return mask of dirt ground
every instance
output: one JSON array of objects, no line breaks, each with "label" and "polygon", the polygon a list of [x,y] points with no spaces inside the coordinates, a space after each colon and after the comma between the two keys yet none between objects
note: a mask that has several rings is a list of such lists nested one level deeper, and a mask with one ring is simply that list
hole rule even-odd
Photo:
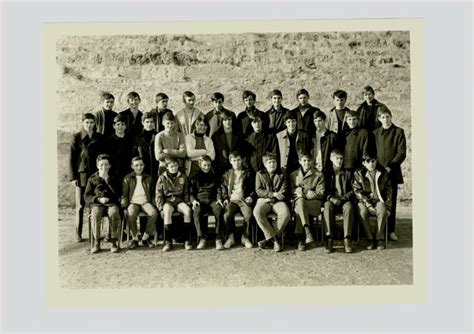
[{"label": "dirt ground", "polygon": [[[324,253],[323,245],[320,243],[304,252],[296,251],[296,244],[285,244],[285,251],[276,254],[271,250],[247,249],[240,245],[236,246],[229,250],[215,251],[213,240],[204,250],[185,251],[182,244],[177,244],[172,252],[165,253],[161,251],[161,244],[156,248],[146,249],[142,247],[127,251],[125,243],[120,253],[112,255],[109,250],[110,244],[104,244],[104,250],[97,254],[89,254],[89,242],[75,243],[74,238],[74,210],[69,208],[59,210],[59,275],[61,287],[77,289],[88,288],[123,288],[138,287],[145,288],[168,287],[243,287],[276,286],[373,285],[413,284],[412,231],[411,206],[400,206],[398,214],[397,229],[398,241],[389,243],[389,249],[366,251],[363,242],[359,245],[354,241],[355,254],[345,254],[340,242],[336,244],[336,252],[331,254]],[[88,228],[85,224],[83,237],[87,236]]]}]

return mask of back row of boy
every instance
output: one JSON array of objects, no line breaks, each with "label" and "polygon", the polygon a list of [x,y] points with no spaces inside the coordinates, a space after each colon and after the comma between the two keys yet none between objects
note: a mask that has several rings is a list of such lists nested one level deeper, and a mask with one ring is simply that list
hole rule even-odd
[{"label": "back row of boy", "polygon": [[[81,241],[83,208],[84,204],[83,196],[88,177],[95,171],[95,158],[101,153],[110,153],[109,163],[121,180],[129,172],[131,157],[139,156],[153,184],[161,173],[165,179],[171,173],[165,161],[172,157],[185,180],[203,172],[198,162],[205,154],[209,157],[219,178],[233,166],[230,157],[230,152],[238,152],[247,174],[252,175],[261,170],[268,170],[262,158],[268,152],[275,154],[276,168],[285,170],[288,177],[299,170],[306,175],[301,162],[302,157],[309,158],[314,173],[321,176],[328,173],[339,176],[330,153],[335,150],[342,157],[344,173],[348,173],[351,186],[355,171],[362,167],[363,184],[372,194],[364,204],[373,213],[369,202],[378,198],[390,211],[388,226],[391,240],[396,240],[395,230],[396,200],[398,183],[403,183],[400,166],[406,156],[406,142],[403,130],[392,123],[390,110],[383,104],[375,100],[373,88],[366,86],[364,90],[365,101],[355,112],[344,106],[348,95],[340,89],[333,94],[335,106],[328,114],[308,104],[309,94],[303,89],[297,92],[298,107],[291,111],[281,106],[282,95],[278,90],[272,91],[272,107],[265,114],[255,108],[255,94],[246,90],[242,96],[247,109],[237,116],[223,107],[224,96],[214,92],[212,99],[214,109],[205,115],[194,107],[195,96],[190,92],[185,92],[183,97],[186,107],[175,115],[167,106],[167,96],[162,93],[157,94],[157,107],[150,112],[142,114],[137,108],[141,98],[134,91],[127,96],[130,108],[117,115],[111,110],[114,102],[113,96],[107,93],[103,95],[103,109],[95,115],[85,114],[83,118],[84,129],[75,135],[71,147],[71,180],[76,184],[76,225],[77,239]],[[220,202],[220,207],[225,204],[232,217],[240,208],[248,224],[252,211],[242,209],[242,205],[235,207]],[[371,172],[364,163],[364,155],[369,160],[377,157],[379,174]],[[322,190],[315,200],[329,199],[327,191]],[[346,251],[350,251],[350,235],[345,232]],[[315,206],[305,206],[304,211],[313,216]],[[277,239],[273,234],[262,228],[267,239]],[[233,243],[232,222],[228,239],[227,246]],[[262,227],[264,219],[255,212],[257,223]],[[352,201],[351,188],[343,205]],[[126,177],[137,178],[137,172],[132,164],[133,172]],[[270,188],[276,188],[278,182],[274,180],[268,184]],[[348,229],[352,218],[346,218],[344,226]],[[204,243],[198,218],[197,231]],[[140,210],[135,208],[130,216],[132,220]],[[244,233],[242,241],[247,245],[251,244]],[[341,202],[334,199],[330,203],[340,207]],[[332,238],[328,239],[327,249],[332,249]],[[286,219],[280,218],[277,226],[283,226]],[[335,189],[343,197],[337,181]],[[328,225],[325,233],[330,237],[331,229]],[[388,179],[389,186],[379,182]],[[306,233],[307,241],[311,241],[311,235]],[[107,141],[100,134],[109,135]],[[304,243],[300,242],[299,248],[304,249]],[[171,247],[166,241],[165,250]],[[382,195],[389,188],[389,195]],[[164,212],[166,227],[166,218],[169,212]],[[235,170],[230,178],[235,179]],[[160,131],[157,135],[155,123]],[[96,204],[97,197],[90,204]],[[276,241],[275,250],[280,247]],[[325,220],[330,225],[331,218]],[[149,234],[144,234],[145,242]],[[307,224],[299,226],[306,229]],[[380,220],[378,227],[384,224]],[[222,248],[218,241],[217,248]],[[267,205],[264,211],[270,210]]]}]

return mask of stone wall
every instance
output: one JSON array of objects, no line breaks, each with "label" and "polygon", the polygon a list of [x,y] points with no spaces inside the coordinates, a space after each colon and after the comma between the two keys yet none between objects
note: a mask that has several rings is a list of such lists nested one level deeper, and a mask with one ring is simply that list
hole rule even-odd
[{"label": "stone wall", "polygon": [[142,101],[140,109],[147,112],[153,106],[154,96],[159,92],[165,92],[170,98],[169,107],[176,111],[182,108],[182,94],[186,89],[195,92],[198,107],[205,112],[211,109],[210,96],[215,90],[224,93],[226,107],[238,113],[244,108],[241,99],[242,90],[248,89],[257,93],[257,108],[265,110],[271,105],[267,94],[274,88],[282,90],[285,106],[291,108],[296,107],[295,91],[305,87],[310,93],[310,103],[326,111],[332,107],[331,93],[337,89],[344,89],[349,93],[347,107],[355,109],[362,100],[361,88],[369,83],[376,91],[376,98],[389,106],[393,113],[393,122],[404,128],[408,142],[408,157],[403,166],[405,184],[401,187],[399,195],[401,200],[411,200],[411,144],[410,95],[410,41],[408,32],[394,31],[378,32],[291,33],[253,34],[177,35],[93,36],[65,36],[57,40],[57,64],[60,75],[58,79],[58,170],[59,186],[58,193],[60,205],[71,205],[75,202],[72,186],[68,184],[67,161],[69,142],[72,133],[80,129],[82,113],[100,110],[99,93],[107,90],[115,96],[115,112],[127,109],[126,94],[133,90],[141,95]]}]

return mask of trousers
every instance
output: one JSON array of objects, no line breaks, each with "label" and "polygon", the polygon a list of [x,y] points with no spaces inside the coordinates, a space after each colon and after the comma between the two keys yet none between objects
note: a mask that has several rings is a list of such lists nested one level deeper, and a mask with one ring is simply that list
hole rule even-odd
[{"label": "trousers", "polygon": [[151,203],[146,203],[142,205],[134,204],[132,203],[128,205],[127,212],[127,223],[129,224],[131,232],[133,237],[137,237],[138,233],[137,218],[140,212],[141,211],[145,212],[148,217],[145,231],[149,236],[154,235],[156,231],[156,222],[158,218],[158,212],[155,208]]},{"label": "trousers", "polygon": [[304,234],[304,226],[311,226],[310,217],[317,217],[321,213],[322,201],[315,199],[311,200],[300,198],[295,201],[294,206],[295,213],[296,219],[295,234]]},{"label": "trousers", "polygon": [[384,202],[377,202],[375,205],[376,214],[375,215],[377,218],[377,224],[374,232],[372,230],[370,223],[370,213],[365,204],[361,203],[358,204],[360,220],[364,228],[366,235],[367,239],[372,240],[374,234],[377,240],[384,240],[384,229],[387,223],[389,213]]},{"label": "trousers", "polygon": [[342,212],[343,216],[343,228],[344,238],[351,238],[351,235],[354,222],[354,207],[353,203],[349,201],[339,206],[335,205],[329,201],[326,201],[324,205],[324,214],[323,212],[324,219],[324,223],[325,235],[330,238],[333,238],[333,234],[335,229],[335,214]]},{"label": "trousers", "polygon": [[[282,201],[273,202],[266,202],[263,198],[259,198],[257,202],[253,211],[256,220],[258,225],[263,232],[266,240],[268,240],[278,235],[281,235],[284,230],[290,219],[290,212],[288,207],[286,203]],[[276,226],[274,228],[268,220],[267,216],[270,212],[274,212],[277,216]]]},{"label": "trousers", "polygon": [[215,217],[216,221],[216,239],[223,239],[223,228],[222,223],[223,219],[223,208],[215,201],[209,203],[200,203],[200,205],[193,209],[193,214],[194,222],[196,229],[198,237],[206,238],[208,231],[208,223],[206,217],[204,217],[204,214],[212,212]]},{"label": "trousers", "polygon": [[96,240],[98,240],[100,236],[100,232],[102,216],[106,213],[109,218],[110,222],[110,228],[111,236],[112,240],[116,240],[119,233],[120,217],[120,213],[119,209],[117,205],[112,205],[108,206],[97,204],[91,205],[91,226],[93,235]]},{"label": "trousers", "polygon": [[244,219],[244,223],[243,234],[247,238],[249,234],[249,229],[250,221],[252,217],[252,208],[243,201],[239,203],[235,202],[231,202],[226,206],[224,214],[225,230],[226,234],[229,235],[235,232],[235,215],[239,212],[241,212]]}]

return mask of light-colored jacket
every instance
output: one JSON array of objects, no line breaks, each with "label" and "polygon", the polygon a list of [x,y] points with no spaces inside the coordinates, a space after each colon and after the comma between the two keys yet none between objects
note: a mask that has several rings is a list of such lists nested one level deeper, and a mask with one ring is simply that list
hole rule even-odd
[{"label": "light-colored jacket", "polygon": [[[277,134],[278,147],[279,151],[280,167],[285,168],[287,167],[289,151],[290,151],[290,139],[289,141],[287,130],[285,129]],[[298,130],[296,140],[296,148],[298,156],[309,151],[311,147],[309,138],[307,134]]]},{"label": "light-colored jacket", "polygon": [[177,123],[179,131],[185,136],[192,133],[195,129],[194,125],[196,120],[199,116],[204,114],[197,108],[194,108],[192,113],[191,120],[188,124],[186,121],[186,118],[188,114],[189,111],[185,108],[178,111],[175,116]]},{"label": "light-colored jacket", "polygon": [[205,149],[196,149],[196,141],[195,134],[193,133],[185,136],[185,144],[186,146],[187,158],[185,162],[185,167],[186,173],[189,177],[192,161],[197,161],[202,155],[208,155],[214,162],[215,156],[215,152],[214,145],[211,139],[207,136],[203,136],[204,143]]}]

